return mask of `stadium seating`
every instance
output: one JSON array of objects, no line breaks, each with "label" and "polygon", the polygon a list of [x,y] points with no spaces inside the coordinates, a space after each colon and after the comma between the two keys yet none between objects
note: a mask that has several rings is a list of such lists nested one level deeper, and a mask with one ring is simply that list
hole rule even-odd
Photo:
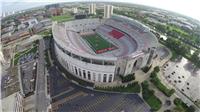
[{"label": "stadium seating", "polygon": [[115,38],[118,39],[124,36],[124,34],[114,29],[110,32],[109,31],[109,35],[110,35]]}]

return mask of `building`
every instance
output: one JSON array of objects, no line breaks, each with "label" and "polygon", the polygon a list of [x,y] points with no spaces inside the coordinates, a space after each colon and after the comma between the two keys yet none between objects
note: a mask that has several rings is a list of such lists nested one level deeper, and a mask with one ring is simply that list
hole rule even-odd
[{"label": "building", "polygon": [[[36,33],[40,32],[46,29],[51,27],[52,23],[51,19],[44,19],[38,22],[39,21],[32,21],[30,22],[29,20],[30,24],[28,23],[27,22],[27,26],[25,24],[20,24],[20,26],[23,25],[24,25],[27,27],[23,27],[23,29],[27,28],[28,26],[29,30],[29,33],[32,35]],[[19,28],[19,26],[17,27]]]},{"label": "building", "polygon": [[59,8],[60,5],[58,4],[49,4],[51,5],[46,5],[45,7],[47,10],[51,8]]},{"label": "building", "polygon": [[50,5],[46,5],[45,7],[47,11],[47,13],[51,15],[52,16],[57,16],[62,14],[63,12],[62,7],[61,9],[59,4],[52,4]]},{"label": "building", "polygon": [[21,23],[23,24],[19,24],[17,28],[19,29],[17,30],[23,30],[27,28],[28,26],[28,24],[26,23]]},{"label": "building", "polygon": [[51,26],[52,24],[52,23],[51,19],[44,19],[39,22],[44,25],[46,27],[47,26]]},{"label": "building", "polygon": [[75,14],[79,13],[79,9],[78,11],[77,7],[74,7],[70,8],[72,7],[68,8],[64,7],[66,8],[62,8],[63,12],[63,14],[67,14],[71,13]]},{"label": "building", "polygon": [[71,10],[71,9],[63,7],[65,8],[61,9],[63,10],[63,14],[67,14],[72,11]]},{"label": "building", "polygon": [[73,8],[73,12],[74,14],[78,13],[78,9],[77,8]]},{"label": "building", "polygon": [[14,33],[15,27],[14,25],[9,25],[11,26],[6,27],[1,30],[1,35],[3,35],[7,33],[11,33],[10,34]]},{"label": "building", "polygon": [[2,105],[2,112],[23,112],[24,108],[23,106],[24,104],[24,100],[21,94],[18,93],[20,92],[17,92],[7,97],[2,99],[1,103]]},{"label": "building", "polygon": [[50,8],[49,11],[51,16],[58,16],[62,14],[62,8]]},{"label": "building", "polygon": [[33,19],[29,19],[22,22],[22,24],[27,24],[29,29],[30,28],[31,28],[35,25],[39,23],[37,19],[35,18],[31,18]]},{"label": "building", "polygon": [[104,18],[110,18],[113,13],[113,6],[111,5],[104,5]]},{"label": "building", "polygon": [[7,36],[1,39],[1,41],[3,44],[4,45],[10,44],[18,40],[19,39],[23,39],[27,38],[31,36],[31,34],[29,30],[30,29],[24,29],[26,30],[21,30],[12,34],[13,35]]},{"label": "building", "polygon": [[111,18],[101,19],[98,18],[69,21],[65,23],[53,23],[52,27],[52,31],[54,40],[54,49],[58,60],[63,67],[74,76],[86,81],[96,83],[110,83],[115,81],[116,77],[123,76],[134,73],[138,70],[144,67],[152,64],[152,58],[156,55],[155,51],[157,47],[158,43],[157,38],[151,33],[147,27],[140,23],[132,19],[122,16],[113,15]]},{"label": "building", "polygon": [[89,14],[96,14],[96,4],[90,4],[89,7]]}]

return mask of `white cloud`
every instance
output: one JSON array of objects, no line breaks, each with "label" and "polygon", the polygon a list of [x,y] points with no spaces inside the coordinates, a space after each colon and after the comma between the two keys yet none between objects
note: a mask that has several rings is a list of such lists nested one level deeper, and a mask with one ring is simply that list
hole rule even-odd
[{"label": "white cloud", "polygon": [[133,3],[141,4],[149,6],[151,6],[163,9],[168,10],[182,14],[192,17],[196,19],[200,20],[200,12],[199,14],[200,8],[200,1],[198,0],[123,0],[126,1]]}]

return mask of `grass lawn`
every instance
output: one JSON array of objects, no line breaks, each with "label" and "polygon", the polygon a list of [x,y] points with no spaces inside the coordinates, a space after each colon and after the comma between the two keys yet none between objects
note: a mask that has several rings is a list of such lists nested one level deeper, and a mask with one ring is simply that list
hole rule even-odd
[{"label": "grass lawn", "polygon": [[103,38],[96,34],[95,35],[91,35],[83,37],[83,38],[89,45],[94,51],[94,52],[98,54],[99,53],[101,53],[112,50],[118,48]]},{"label": "grass lawn", "polygon": [[157,77],[152,78],[151,81],[157,88],[167,96],[169,97],[176,91],[173,89],[169,89],[161,83],[160,79],[156,76]]},{"label": "grass lawn", "polygon": [[148,97],[145,101],[149,104],[152,110],[159,110],[161,107],[161,102],[155,95],[151,95],[153,96]]},{"label": "grass lawn", "polygon": [[149,86],[147,81],[146,81],[142,83],[142,94],[143,98],[149,106],[150,106],[152,111],[157,111],[161,108],[162,104],[163,103],[159,100],[161,99],[159,99],[154,95],[154,91],[149,89]]},{"label": "grass lawn", "polygon": [[157,75],[160,70],[158,66],[156,67],[155,67],[153,72],[151,73],[150,77],[150,81],[162,92],[168,97],[169,97],[176,91],[173,89],[168,89],[161,81],[158,77]]},{"label": "grass lawn", "polygon": [[176,110],[178,112],[178,111],[183,112],[195,112],[195,108],[192,106],[188,107],[181,99],[177,98],[174,99],[174,104],[177,106],[173,109]]},{"label": "grass lawn", "polygon": [[62,15],[60,16],[54,16],[50,19],[52,19],[52,21],[62,22],[69,21],[75,18],[71,17],[73,16],[67,15]]},{"label": "grass lawn", "polygon": [[44,31],[37,33],[40,35],[44,36],[48,36],[52,34],[52,31],[50,30],[44,30]]}]

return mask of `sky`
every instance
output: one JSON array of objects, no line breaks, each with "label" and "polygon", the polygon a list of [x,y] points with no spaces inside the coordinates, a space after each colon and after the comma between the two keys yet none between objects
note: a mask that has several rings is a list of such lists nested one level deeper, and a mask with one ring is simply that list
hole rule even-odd
[{"label": "sky", "polygon": [[[167,10],[175,12],[191,17],[200,21],[200,0],[110,0],[108,1],[110,2],[127,2],[136,4],[147,5],[145,6],[150,6]],[[9,11],[12,12],[12,10],[21,10],[38,6],[44,5],[48,3],[66,2],[81,1],[90,1],[92,2],[96,0],[10,0],[5,3],[5,1],[3,2],[0,0],[2,5],[1,8],[3,12]],[[97,1],[107,1],[109,0],[99,0]],[[24,2],[28,2],[29,3],[24,3]]]}]

